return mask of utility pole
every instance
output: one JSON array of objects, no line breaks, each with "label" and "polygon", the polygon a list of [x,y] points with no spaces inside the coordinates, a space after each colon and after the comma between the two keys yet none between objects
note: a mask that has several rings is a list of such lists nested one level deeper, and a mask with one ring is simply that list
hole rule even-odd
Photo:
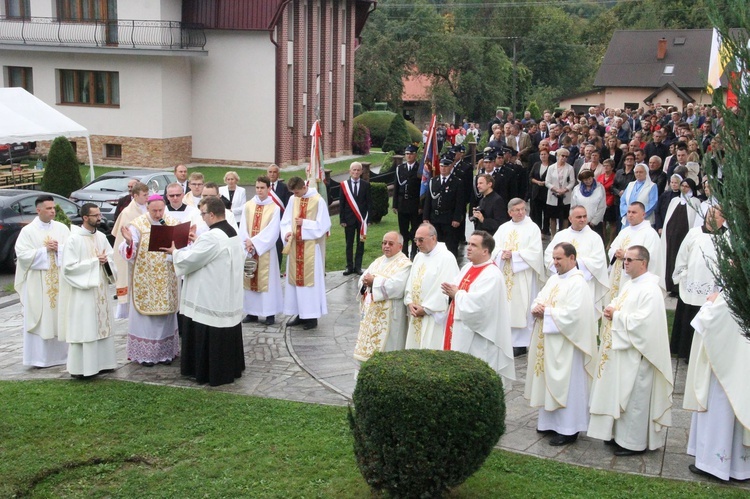
[{"label": "utility pole", "polygon": [[517,107],[516,109],[517,103],[517,56],[516,43],[519,37],[512,37],[513,44],[512,53],[513,68],[512,75],[512,110],[514,114],[518,112]]}]

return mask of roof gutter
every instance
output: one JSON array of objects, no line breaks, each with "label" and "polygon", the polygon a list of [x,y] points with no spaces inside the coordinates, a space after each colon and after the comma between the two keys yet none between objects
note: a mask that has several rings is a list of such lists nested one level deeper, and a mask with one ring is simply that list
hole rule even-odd
[{"label": "roof gutter", "polygon": [[274,35],[275,29],[283,14],[283,12],[286,7],[292,0],[283,0],[279,6],[268,28],[269,32],[269,38],[271,42],[275,47],[279,48],[278,42],[274,39]]}]

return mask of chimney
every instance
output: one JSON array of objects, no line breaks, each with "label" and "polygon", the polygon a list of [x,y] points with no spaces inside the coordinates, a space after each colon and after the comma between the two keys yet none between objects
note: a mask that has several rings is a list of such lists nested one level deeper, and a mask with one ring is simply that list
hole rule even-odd
[{"label": "chimney", "polygon": [[667,42],[666,38],[662,38],[658,40],[657,53],[657,60],[662,60],[665,58],[667,49]]}]

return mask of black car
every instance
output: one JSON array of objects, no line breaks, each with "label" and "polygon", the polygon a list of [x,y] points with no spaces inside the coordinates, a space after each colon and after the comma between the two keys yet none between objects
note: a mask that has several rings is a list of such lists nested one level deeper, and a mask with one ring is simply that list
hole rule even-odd
[{"label": "black car", "polygon": [[9,164],[11,161],[16,162],[22,159],[25,159],[29,157],[31,149],[31,143],[15,143],[13,144],[0,144],[0,164]]},{"label": "black car", "polygon": [[51,195],[69,218],[73,224],[82,225],[82,219],[79,215],[79,208],[76,204],[61,196],[39,191],[16,189],[0,189],[0,261],[5,266],[12,269],[15,265],[15,244],[21,229],[34,220],[37,215],[35,201],[41,195]]}]

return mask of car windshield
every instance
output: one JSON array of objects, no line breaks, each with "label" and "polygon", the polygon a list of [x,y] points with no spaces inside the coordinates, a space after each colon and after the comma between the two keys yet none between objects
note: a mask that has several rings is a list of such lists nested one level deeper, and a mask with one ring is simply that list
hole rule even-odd
[{"label": "car windshield", "polygon": [[96,179],[84,189],[93,190],[120,192],[127,191],[127,186],[130,179],[129,177],[101,177],[103,178]]}]

